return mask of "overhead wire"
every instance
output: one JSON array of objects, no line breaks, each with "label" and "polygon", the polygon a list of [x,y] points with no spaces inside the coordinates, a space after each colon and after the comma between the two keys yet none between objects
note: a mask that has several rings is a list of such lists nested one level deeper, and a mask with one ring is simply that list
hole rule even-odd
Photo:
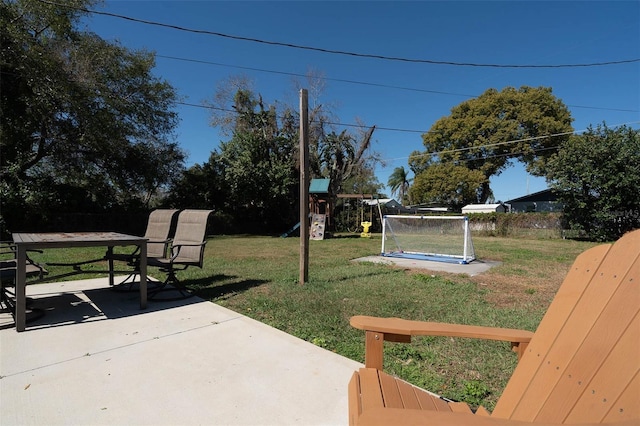
[{"label": "overhead wire", "polygon": [[[403,90],[408,91],[429,93],[474,98],[476,95],[448,92],[417,88],[391,85],[386,84],[360,81],[354,80],[316,76],[315,78],[321,80],[369,86]],[[195,59],[185,58],[156,54],[155,56],[159,58],[196,63],[239,69],[275,74],[286,75],[296,77],[301,77],[305,78],[309,76],[303,74],[290,72],[264,69],[260,68],[243,66],[226,64],[209,61]]]},{"label": "overhead wire", "polygon": [[[428,133],[439,133],[432,130],[408,129],[396,128],[380,126],[376,125],[376,130],[392,131],[396,132],[415,133],[419,133],[423,134]],[[178,101],[176,104],[186,106],[214,110],[231,113],[237,113],[237,111],[232,109],[211,106]],[[323,122],[326,124],[347,127],[353,127],[357,128],[370,127],[365,125],[359,124],[326,121],[325,121]],[[576,131],[572,132],[569,132],[537,137],[532,139],[559,136],[566,134],[576,133]],[[640,121],[632,121],[608,127],[618,127],[623,125],[640,124]],[[493,145],[525,141],[528,139],[526,139],[512,141],[502,142]],[[585,130],[579,131],[584,133]]]},{"label": "overhead wire", "polygon": [[333,54],[392,61],[466,67],[514,68],[569,68],[606,66],[626,64],[640,62],[640,58],[635,58],[612,61],[607,61],[584,63],[562,64],[504,64],[446,61],[426,59],[410,58],[355,52],[301,45],[287,42],[281,42],[229,34],[214,31],[189,28],[177,25],[142,19],[114,13],[94,10],[60,3],[48,0],[37,0],[42,3],[66,8],[92,14],[117,18],[134,22],[198,34],[201,34],[268,45]]},{"label": "overhead wire", "polygon": [[[391,56],[346,51],[322,48],[234,35],[207,30],[195,29],[107,12],[99,11],[60,3],[48,0],[37,0],[42,3],[66,8],[92,14],[105,16],[192,33],[209,35],[237,40],[326,53],[384,60],[454,66],[505,68],[569,68],[607,66],[640,62],[640,58],[624,59],[624,60],[566,64],[499,64],[447,61],[439,61],[427,59],[406,58]],[[456,152],[461,152],[473,149],[479,149],[507,144],[530,141],[584,132],[585,130],[581,130],[501,142],[482,146],[459,148],[454,150],[417,154],[417,156],[430,156]],[[341,79],[325,79],[327,80],[399,89],[460,96],[475,97],[470,95],[394,86]],[[155,55],[163,58],[223,66],[227,65],[205,61],[160,55]],[[430,131],[390,128],[376,126],[376,130],[383,130],[403,132],[426,133]],[[210,106],[206,106],[182,102],[176,104],[218,110],[225,112],[234,112],[236,111]],[[258,71],[300,76],[300,74],[238,66],[236,67]],[[360,128],[366,126],[350,124],[326,122],[326,124]],[[637,112],[637,110],[613,109],[606,109],[627,112]],[[603,108],[584,106],[573,106],[580,108],[603,109]],[[635,124],[640,122],[630,122],[611,127],[616,127],[627,124]],[[390,160],[408,159],[410,157],[403,157]],[[539,150],[551,149],[547,147]]]},{"label": "overhead wire", "polygon": [[[477,98],[479,95],[466,94],[433,90],[409,87],[390,85],[380,83],[366,82],[354,80],[314,76],[314,78],[325,81],[330,81],[353,84],[401,90],[454,96],[473,98]],[[210,65],[261,72],[307,78],[307,75],[285,71],[271,70],[260,68],[226,64],[209,61],[156,54],[155,56],[159,58]],[[580,108],[624,112],[640,112],[636,109],[609,108],[566,104],[573,108]]]},{"label": "overhead wire", "polygon": [[[411,158],[430,157],[438,155],[455,153],[473,150],[490,148],[498,146],[522,142],[529,142],[557,137],[584,133],[590,129],[583,129],[538,136],[517,139],[475,146],[438,151],[412,155],[412,156],[382,159],[384,161],[392,161],[405,160]],[[176,102],[182,105],[215,110],[232,113],[238,113],[235,110],[203,105],[193,104],[182,102]],[[419,130],[392,128],[381,127],[376,125],[376,130],[384,130],[400,132],[421,133],[434,133],[430,130]],[[325,124],[347,127],[354,127],[361,128],[370,126],[346,123],[332,122],[324,121]],[[608,125],[609,128],[615,128],[628,125],[640,124],[640,121],[632,121],[630,122],[620,123],[613,125]],[[555,147],[545,147],[532,150],[534,152],[552,149]],[[494,156],[486,157],[463,160],[464,161],[473,161],[484,158],[494,158]],[[515,153],[503,154],[506,155],[512,155]]]},{"label": "overhead wire", "polygon": [[[388,159],[382,159],[385,161],[393,161],[404,160],[414,157],[412,158],[430,157],[440,155],[479,149],[489,148],[502,145],[546,139],[550,138],[575,134],[579,134],[587,132],[590,129],[583,129],[581,130],[577,130],[546,135],[517,139],[490,144],[452,149],[419,154],[415,154],[411,156]],[[612,129],[628,125],[636,124],[640,124],[640,121],[634,121],[630,122],[622,123],[606,126]],[[559,146],[554,147],[533,148],[533,152],[541,151],[550,149],[559,148]],[[494,158],[494,156],[483,157],[460,160],[461,161],[474,161],[482,159]],[[514,153],[509,153],[507,154],[497,154],[495,157],[498,157],[502,155],[513,155]],[[526,152],[515,153],[516,154],[523,154]]]},{"label": "overhead wire", "polygon": [[[414,60],[403,58],[386,57],[381,55],[360,54],[351,52],[336,51],[305,46],[299,46],[288,43],[282,43],[231,35],[205,30],[192,29],[171,24],[162,23],[113,13],[93,10],[59,3],[48,0],[38,0],[42,3],[59,6],[92,14],[107,16],[144,24],[158,26],[188,32],[205,34],[247,41],[260,42],[304,49],[325,51],[326,53],[347,54],[354,56],[375,57],[379,59],[400,60],[410,62],[441,63],[437,61],[423,60]],[[585,64],[543,65],[510,65],[462,63],[446,61],[440,62],[443,64],[463,66],[518,68],[551,68],[580,67],[610,65],[626,63],[639,62],[640,58],[627,60],[589,63]],[[341,82],[346,83],[411,91],[474,98],[479,95],[465,94],[399,86],[345,79],[317,77],[321,80]],[[225,64],[210,61],[155,54],[160,58],[227,67],[277,74],[304,77],[304,75],[297,73]],[[568,107],[625,112],[638,112],[638,110],[615,108],[608,108],[568,104]],[[386,129],[380,128],[380,130],[396,130],[391,128]]]}]

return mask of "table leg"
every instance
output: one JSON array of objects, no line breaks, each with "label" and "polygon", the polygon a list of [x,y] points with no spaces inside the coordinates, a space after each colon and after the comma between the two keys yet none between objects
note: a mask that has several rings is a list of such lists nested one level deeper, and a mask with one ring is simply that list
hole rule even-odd
[{"label": "table leg", "polygon": [[107,254],[109,274],[109,286],[114,286],[114,271],[113,250],[113,246],[108,246],[107,249]]},{"label": "table leg", "polygon": [[145,240],[140,246],[140,259],[139,263],[140,283],[140,309],[146,309],[147,305],[147,243]]},{"label": "table leg", "polygon": [[24,331],[26,327],[26,248],[17,244],[16,284],[15,291],[16,302],[15,307],[16,313],[15,311],[16,330],[19,332]]}]

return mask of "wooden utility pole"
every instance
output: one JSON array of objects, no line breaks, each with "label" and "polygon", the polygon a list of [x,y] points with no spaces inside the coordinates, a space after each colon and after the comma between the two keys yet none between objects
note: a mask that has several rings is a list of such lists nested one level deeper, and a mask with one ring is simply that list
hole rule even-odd
[{"label": "wooden utility pole", "polygon": [[300,159],[300,225],[300,285],[305,284],[308,280],[309,252],[309,179],[308,173],[309,165],[308,144],[309,140],[308,131],[308,93],[306,89],[300,89],[300,127],[299,131],[300,135],[299,145]]}]

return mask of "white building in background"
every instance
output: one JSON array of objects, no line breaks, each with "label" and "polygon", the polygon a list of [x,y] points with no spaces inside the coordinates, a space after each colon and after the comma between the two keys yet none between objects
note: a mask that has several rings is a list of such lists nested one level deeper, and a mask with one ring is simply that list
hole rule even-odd
[{"label": "white building in background", "polygon": [[499,203],[495,204],[470,204],[462,208],[462,214],[481,213],[488,213],[499,212],[504,213],[508,211],[508,207],[505,204]]}]

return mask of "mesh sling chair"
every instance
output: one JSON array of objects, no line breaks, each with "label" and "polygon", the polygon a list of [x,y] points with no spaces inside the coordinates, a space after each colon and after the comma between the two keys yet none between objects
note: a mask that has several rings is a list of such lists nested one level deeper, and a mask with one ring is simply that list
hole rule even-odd
[{"label": "mesh sling chair", "polygon": [[[15,294],[11,289],[15,288],[17,261],[15,257],[16,253],[13,244],[6,242],[0,243],[0,256],[2,256],[2,260],[0,260],[0,302],[4,307],[8,311],[15,317]],[[26,271],[26,277],[38,276],[41,281],[48,272],[43,266],[35,262],[27,256]],[[31,322],[44,316],[45,310],[31,307],[33,300],[27,297],[27,322]]]},{"label": "mesh sling chair", "polygon": [[[150,213],[144,238],[148,239],[147,246],[147,257],[160,258],[166,257],[167,252],[170,242],[169,235],[175,214],[179,211],[176,209],[156,209]],[[113,272],[113,261],[124,261],[135,269],[124,281],[116,285],[113,284],[113,276],[110,276],[110,284],[115,291],[137,291],[135,278],[138,274],[139,268],[139,247],[133,253],[107,253],[107,259],[110,263],[109,270]]]},{"label": "mesh sling chair", "polygon": [[[190,297],[193,295],[186,286],[177,279],[176,271],[184,270],[191,266],[202,268],[203,264],[206,232],[208,218],[212,210],[184,210],[179,213],[175,234],[171,242],[168,256],[147,257],[147,265],[158,267],[167,274],[167,279],[157,288],[149,291],[149,300],[177,300]],[[170,291],[178,294],[174,297],[160,297],[160,295]]]}]

